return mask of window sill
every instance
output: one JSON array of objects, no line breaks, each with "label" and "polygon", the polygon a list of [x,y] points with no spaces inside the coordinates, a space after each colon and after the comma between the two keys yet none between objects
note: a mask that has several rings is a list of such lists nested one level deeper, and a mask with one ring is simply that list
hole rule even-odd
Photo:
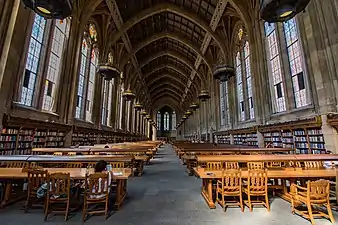
[{"label": "window sill", "polygon": [[276,117],[288,115],[293,114],[295,114],[299,112],[303,112],[305,111],[312,110],[314,109],[313,105],[308,105],[303,107],[297,108],[295,108],[289,111],[285,111],[277,113],[271,115],[271,117]]},{"label": "window sill", "polygon": [[37,109],[33,107],[24,105],[19,102],[13,102],[13,108],[16,108],[26,110],[34,111],[40,113],[48,114],[56,116],[58,116],[60,115],[54,112],[42,110]]}]

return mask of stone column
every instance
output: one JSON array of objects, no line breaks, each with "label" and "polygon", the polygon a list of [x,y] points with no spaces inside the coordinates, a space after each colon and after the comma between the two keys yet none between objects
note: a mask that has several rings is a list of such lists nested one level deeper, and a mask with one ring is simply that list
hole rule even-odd
[{"label": "stone column", "polygon": [[113,129],[116,129],[117,121],[117,113],[118,107],[117,101],[119,100],[118,97],[118,87],[119,87],[118,83],[118,79],[116,78],[114,78],[114,82],[112,90],[113,91],[112,96],[112,102],[109,104],[112,104],[111,109],[111,125]]},{"label": "stone column", "polygon": [[338,154],[338,135],[337,130],[327,123],[327,117],[326,115],[322,115],[322,132],[324,137],[325,145],[325,149],[332,152],[334,154]]},{"label": "stone column", "polygon": [[[101,129],[101,117],[102,111],[103,95],[104,85],[108,85],[108,89],[109,87],[108,82],[105,82],[101,75],[96,74],[96,80],[94,90],[93,107],[92,120],[94,124],[94,127],[98,129]],[[110,93],[107,93],[107,97],[108,95]],[[111,91],[113,90],[108,90]]]},{"label": "stone column", "polygon": [[264,137],[262,133],[257,130],[257,135],[258,147],[261,148],[265,148],[265,146]]}]

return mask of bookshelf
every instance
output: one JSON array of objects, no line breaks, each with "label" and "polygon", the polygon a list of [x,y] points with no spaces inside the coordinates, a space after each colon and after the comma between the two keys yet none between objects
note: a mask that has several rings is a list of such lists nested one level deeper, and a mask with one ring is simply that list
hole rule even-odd
[{"label": "bookshelf", "polygon": [[72,137],[72,146],[77,146],[75,145],[84,146],[90,146],[96,144],[97,144],[98,134],[96,133],[78,132],[73,132]]},{"label": "bookshelf", "polygon": [[272,144],[273,147],[278,147],[289,148],[293,149],[293,154],[323,154],[327,153],[325,147],[325,142],[321,127],[321,121],[320,117],[309,118],[309,119],[294,121],[266,126],[261,127],[260,130],[263,133],[265,145]]},{"label": "bookshelf", "polygon": [[217,140],[218,144],[230,144],[230,135],[228,134],[222,134],[218,135],[215,136],[217,136]]},{"label": "bookshelf", "polygon": [[246,136],[246,144],[250,146],[258,146],[258,144],[257,133],[247,133]]},{"label": "bookshelf", "polygon": [[10,128],[3,128],[1,133],[0,140],[0,154],[3,155],[16,155],[20,154],[22,155],[27,154],[31,154],[32,147],[34,135],[34,129],[28,129],[12,127]]}]

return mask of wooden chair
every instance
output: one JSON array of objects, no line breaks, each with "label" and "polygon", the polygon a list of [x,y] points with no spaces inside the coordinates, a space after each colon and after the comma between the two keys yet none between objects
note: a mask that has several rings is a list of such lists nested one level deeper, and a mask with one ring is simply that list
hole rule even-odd
[{"label": "wooden chair", "polygon": [[76,154],[76,152],[68,152],[67,155],[70,156],[75,156]]},{"label": "wooden chair", "polygon": [[47,179],[47,176],[48,172],[44,170],[31,169],[29,170],[28,171],[28,187],[27,200],[25,204],[25,212],[28,212],[28,208],[32,206],[33,201],[37,201],[38,200],[37,195],[37,191],[41,186],[41,185],[45,183]]},{"label": "wooden chair", "polygon": [[248,162],[247,165],[248,169],[251,170],[263,170],[265,167],[264,162]]},{"label": "wooden chair", "polygon": [[[330,219],[332,224],[334,224],[334,218],[332,214],[329,198],[330,192],[330,181],[321,179],[316,181],[307,181],[307,188],[303,187],[293,184],[292,185],[294,192],[291,196],[292,212],[293,214],[296,213],[310,220],[312,225],[316,224],[315,223],[313,218],[318,216],[323,217]],[[314,206],[326,206],[328,214],[320,211],[313,211],[312,208]],[[307,211],[302,211],[295,208],[295,204],[299,202],[307,206]]]},{"label": "wooden chair", "polygon": [[[252,211],[253,205],[262,205],[266,207],[269,212],[271,210],[270,209],[268,197],[267,178],[267,174],[266,170],[262,169],[264,170],[249,170],[249,174],[247,184],[247,186],[243,188],[244,193],[246,193],[249,199],[244,201],[244,202],[249,208],[251,213]],[[256,196],[258,197],[262,196],[266,199],[262,201],[256,200],[257,201],[251,200],[252,196]]]},{"label": "wooden chair", "polygon": [[225,162],[225,169],[229,170],[230,169],[239,169],[239,163],[237,162]]},{"label": "wooden chair", "polygon": [[304,161],[304,165],[305,169],[317,169],[324,168],[324,166],[323,161]]},{"label": "wooden chair", "polygon": [[[70,206],[70,173],[53,173],[47,175],[47,191],[45,207],[45,215],[44,220],[46,221],[49,214],[49,213],[56,212],[65,212],[65,216],[64,220],[67,221],[68,219],[69,212]],[[66,210],[60,211],[53,211],[55,210],[49,211],[49,209],[50,205],[54,203],[61,204],[66,204]]]},{"label": "wooden chair", "polygon": [[83,164],[82,163],[78,163],[77,162],[73,163],[68,163],[66,164],[66,168],[82,168]]},{"label": "wooden chair", "polygon": [[207,161],[205,170],[222,170],[223,168],[223,163],[221,162],[208,162]]},{"label": "wooden chair", "polygon": [[289,167],[302,168],[301,162],[299,161],[289,161]]},{"label": "wooden chair", "polygon": [[54,152],[53,155],[56,156],[62,156],[64,154],[61,152]]},{"label": "wooden chair", "polygon": [[125,168],[125,166],[124,162],[112,162],[110,163],[112,167],[113,168]]},{"label": "wooden chair", "polygon": [[[242,197],[242,186],[241,171],[237,169],[228,169],[222,171],[222,179],[217,181],[216,196],[216,201],[223,207],[225,211],[228,206],[239,206],[240,208],[243,213],[244,209]],[[229,201],[224,198],[233,196],[234,200],[230,201]],[[219,199],[219,196],[221,196],[221,199]]]},{"label": "wooden chair", "polygon": [[[107,220],[108,216],[109,191],[108,182],[108,174],[104,173],[93,173],[95,174],[86,175],[85,189],[84,200],[83,216],[82,217],[83,223],[87,219],[87,215],[93,214],[104,213]],[[104,210],[90,211],[89,210],[89,206],[94,204],[98,204],[100,203],[104,203],[105,205]]]},{"label": "wooden chair", "polygon": [[28,168],[29,164],[28,162],[12,161],[7,162],[5,164],[6,168]]}]

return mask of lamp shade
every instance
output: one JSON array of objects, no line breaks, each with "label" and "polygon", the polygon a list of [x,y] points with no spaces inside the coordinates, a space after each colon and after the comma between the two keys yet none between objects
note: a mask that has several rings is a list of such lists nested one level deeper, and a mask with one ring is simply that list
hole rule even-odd
[{"label": "lamp shade", "polygon": [[129,89],[127,90],[126,91],[122,93],[123,98],[125,98],[127,102],[128,101],[131,101],[137,96]]},{"label": "lamp shade", "polygon": [[194,111],[199,108],[199,104],[197,103],[193,103],[188,107]]},{"label": "lamp shade", "polygon": [[230,77],[234,76],[235,75],[234,71],[234,67],[229,66],[225,65],[221,65],[214,67],[213,75],[214,79],[220,80],[222,82],[228,81]]},{"label": "lamp shade", "polygon": [[138,103],[135,104],[134,107],[137,111],[140,111],[143,107],[143,105],[138,102]]},{"label": "lamp shade", "polygon": [[309,4],[310,0],[261,0],[260,7],[260,15],[262,19],[270,23],[279,22],[283,22],[288,20],[292,18],[299,13],[305,10],[306,6]]},{"label": "lamp shade", "polygon": [[185,112],[185,115],[188,116],[192,115],[192,111],[189,110]]},{"label": "lamp shade", "polygon": [[198,98],[203,102],[204,102],[209,99],[210,99],[210,95],[209,95],[208,91],[204,90],[202,90],[200,94],[199,93]]},{"label": "lamp shade", "polygon": [[145,111],[143,111],[142,110],[141,115],[145,116],[149,114]]},{"label": "lamp shade", "polygon": [[105,80],[111,80],[115,78],[120,77],[121,72],[115,67],[114,67],[109,63],[102,63],[104,64],[99,64],[98,67],[97,72],[103,76]]},{"label": "lamp shade", "polygon": [[72,11],[72,5],[73,1],[69,0],[23,0],[24,5],[28,8],[32,9],[34,12],[43,17],[47,19],[59,19],[61,20],[71,15]]}]

